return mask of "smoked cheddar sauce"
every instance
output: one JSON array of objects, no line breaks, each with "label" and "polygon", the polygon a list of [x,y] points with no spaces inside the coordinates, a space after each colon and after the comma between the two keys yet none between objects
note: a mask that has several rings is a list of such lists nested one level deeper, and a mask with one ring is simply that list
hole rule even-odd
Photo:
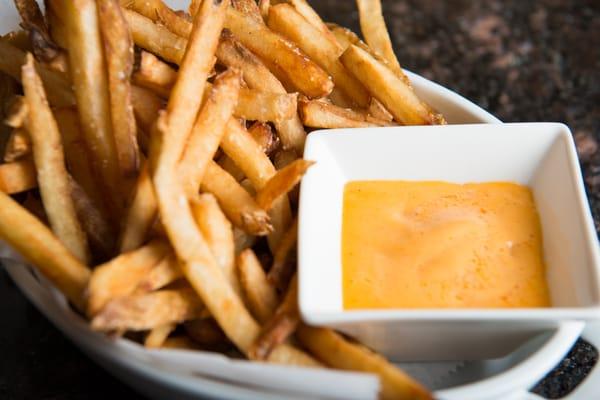
[{"label": "smoked cheddar sauce", "polygon": [[345,309],[417,308],[481,308],[548,307],[550,303],[542,250],[542,237],[539,219],[531,191],[525,186],[504,182],[457,184],[434,181],[355,181],[347,184],[344,193],[342,237],[343,300]]}]

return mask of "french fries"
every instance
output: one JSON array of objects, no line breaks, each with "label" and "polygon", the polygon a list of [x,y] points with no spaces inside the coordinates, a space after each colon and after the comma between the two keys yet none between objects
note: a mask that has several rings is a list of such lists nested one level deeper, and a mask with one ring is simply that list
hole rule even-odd
[{"label": "french fries", "polygon": [[349,342],[340,335],[329,329],[312,327],[302,324],[298,329],[298,338],[303,346],[307,348],[321,360],[331,367],[359,371],[376,373],[380,378],[382,386],[380,394],[382,399],[432,399],[428,391],[403,372],[391,364],[381,356],[358,344]]},{"label": "french fries", "polygon": [[[108,74],[108,83],[110,95],[110,110],[117,160],[122,178],[125,182],[125,186],[130,187],[137,174],[139,163],[139,152],[136,131],[136,126],[131,99],[130,79],[133,68],[133,44],[127,23],[122,13],[118,0],[97,0],[98,6],[98,14],[104,47]],[[129,194],[126,189],[125,198]]]},{"label": "french fries", "polygon": [[398,122],[408,125],[431,124],[438,123],[436,116],[416,95],[410,87],[388,68],[379,62],[364,50],[354,45],[350,45],[340,58],[343,64],[364,84],[374,97],[378,99],[392,114]]},{"label": "french fries", "polygon": [[32,143],[34,160],[40,191],[51,227],[57,236],[74,255],[81,261],[86,264],[91,260],[86,236],[79,222],[71,196],[70,186],[65,164],[61,138],[56,121],[48,105],[41,79],[35,69],[33,58],[29,53],[26,64],[22,68],[22,78],[25,97],[29,111],[27,124]]},{"label": "french fries", "polygon": [[248,307],[254,316],[261,322],[266,322],[274,312],[277,306],[278,301],[276,292],[272,286],[268,284],[264,271],[254,252],[250,249],[246,249],[240,253],[237,259],[237,266],[240,284],[243,290]]},{"label": "french fries", "polygon": [[[382,381],[381,398],[430,398],[426,390],[378,355],[331,330],[303,325],[298,311],[296,262],[298,183],[312,162],[301,159],[307,128],[344,128],[444,123],[443,117],[418,98],[393,53],[378,0],[358,0],[359,17],[367,45],[349,30],[323,21],[306,0],[191,0],[188,14],[171,9],[161,0],[46,0],[44,16],[34,0],[14,0],[21,16],[23,29],[0,38],[0,103],[13,104],[0,110],[7,125],[0,136],[0,237],[47,277],[89,321],[92,329],[120,336],[135,330],[144,334],[125,335],[149,347],[228,352],[236,348],[248,359],[299,366],[328,367],[376,373]],[[8,196],[19,193],[20,205]]]},{"label": "french fries", "polygon": [[163,241],[154,241],[137,250],[123,254],[102,265],[95,268],[91,276],[88,286],[88,292],[87,311],[88,315],[93,316],[97,314],[108,302],[114,299],[132,294],[137,287],[139,283],[167,253],[169,248]]},{"label": "french fries", "polygon": [[326,128],[330,129],[341,128],[359,128],[366,127],[387,126],[392,124],[385,120],[381,120],[371,116],[348,109],[342,108],[326,102],[318,100],[301,99],[299,102],[299,114],[304,125],[316,128]]},{"label": "french fries", "polygon": [[[228,9],[225,27],[232,31],[241,43],[261,58],[278,78],[291,82],[299,91],[310,97],[315,98],[326,96],[332,91],[333,83],[329,77],[320,67],[310,60],[294,45],[252,18],[233,9]],[[258,36],[262,40],[254,40]]]},{"label": "french fries", "polygon": [[85,302],[83,296],[91,271],[73,255],[40,220],[31,214],[5,193],[0,192],[0,237],[21,254],[27,261],[31,263],[71,301],[79,310],[83,310]]},{"label": "french fries", "polygon": [[360,82],[345,69],[338,59],[341,53],[340,45],[330,40],[319,40],[324,33],[314,26],[296,11],[294,7],[288,4],[278,4],[269,8],[268,26],[297,44],[306,54],[323,68],[331,75],[336,86],[340,90],[360,107],[366,107],[369,102],[369,94]]}]

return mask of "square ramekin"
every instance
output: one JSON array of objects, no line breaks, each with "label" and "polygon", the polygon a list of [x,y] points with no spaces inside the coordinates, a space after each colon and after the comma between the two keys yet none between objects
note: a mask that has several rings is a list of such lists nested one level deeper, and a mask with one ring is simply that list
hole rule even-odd
[{"label": "square ramekin", "polygon": [[[299,306],[303,320],[310,324],[333,327],[358,339],[394,360],[465,359],[491,358],[505,355],[534,335],[556,327],[564,320],[600,320],[600,251],[584,188],[574,143],[567,126],[556,123],[517,123],[348,129],[319,131],[309,134],[304,157],[317,162],[302,180],[299,216]],[[542,225],[543,251],[547,269],[546,275],[551,294],[552,307],[529,309],[434,309],[344,310],[342,296],[341,238],[343,190],[346,183],[355,180],[438,180],[459,183],[506,181],[527,185],[532,189]]]}]

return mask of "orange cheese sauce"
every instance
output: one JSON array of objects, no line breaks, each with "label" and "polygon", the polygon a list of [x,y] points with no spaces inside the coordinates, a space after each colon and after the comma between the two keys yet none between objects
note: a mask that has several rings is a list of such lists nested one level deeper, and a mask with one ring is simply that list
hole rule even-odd
[{"label": "orange cheese sauce", "polygon": [[456,184],[432,181],[423,182],[401,181],[355,181],[347,184],[344,193],[342,237],[343,303],[345,309],[415,308],[480,308],[547,307],[550,303],[542,251],[542,237],[539,219],[531,191],[527,187],[512,183],[498,182],[475,184]]}]

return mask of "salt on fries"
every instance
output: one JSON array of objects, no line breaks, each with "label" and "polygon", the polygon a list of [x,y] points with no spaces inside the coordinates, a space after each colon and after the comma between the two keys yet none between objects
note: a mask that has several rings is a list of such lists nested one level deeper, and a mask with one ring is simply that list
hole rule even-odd
[{"label": "salt on fries", "polygon": [[297,185],[312,162],[301,159],[306,133],[305,128],[329,128],[446,123],[441,116],[418,98],[395,57],[378,0],[357,0],[365,43],[347,29],[324,22],[305,0],[193,0],[188,15],[171,9],[160,0],[48,0],[44,16],[34,0],[15,0],[25,28],[0,38],[0,101],[13,104],[5,108],[0,170],[0,236],[62,291],[70,303],[90,319],[92,329],[111,333],[146,332],[141,342],[151,348],[238,350],[249,359],[300,366],[327,367],[376,373],[382,382],[381,398],[431,398],[425,389],[379,355],[329,329],[305,326],[298,312],[296,267],[293,255],[297,239]]}]

